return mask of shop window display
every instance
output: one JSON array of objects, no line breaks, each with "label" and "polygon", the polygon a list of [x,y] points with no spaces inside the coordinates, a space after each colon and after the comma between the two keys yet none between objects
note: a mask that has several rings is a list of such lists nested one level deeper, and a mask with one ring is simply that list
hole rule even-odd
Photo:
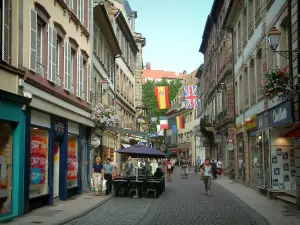
[{"label": "shop window display", "polygon": [[256,136],[251,136],[249,139],[250,159],[251,157],[251,181],[257,183],[259,179],[259,160],[258,162],[259,157],[258,148],[256,140]]},{"label": "shop window display", "polygon": [[6,123],[4,123],[0,121],[0,214],[10,213],[11,209],[11,201],[12,195],[11,197],[12,183],[12,128],[10,124]]},{"label": "shop window display", "polygon": [[48,132],[49,131],[33,127],[31,130],[31,138],[30,161],[30,198],[31,198],[43,195],[48,194],[49,191],[48,184]]},{"label": "shop window display", "polygon": [[69,134],[68,137],[68,176],[67,174],[68,186],[69,188],[78,186],[78,136],[76,135]]}]

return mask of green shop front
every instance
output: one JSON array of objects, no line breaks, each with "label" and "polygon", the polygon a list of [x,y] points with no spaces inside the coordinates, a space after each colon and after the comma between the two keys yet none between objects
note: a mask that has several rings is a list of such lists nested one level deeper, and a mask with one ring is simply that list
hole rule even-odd
[{"label": "green shop front", "polygon": [[31,99],[8,92],[0,90],[0,178],[0,223],[14,218],[23,214],[23,204],[24,200],[23,196],[24,188],[24,164],[25,146],[26,106],[30,103]]}]

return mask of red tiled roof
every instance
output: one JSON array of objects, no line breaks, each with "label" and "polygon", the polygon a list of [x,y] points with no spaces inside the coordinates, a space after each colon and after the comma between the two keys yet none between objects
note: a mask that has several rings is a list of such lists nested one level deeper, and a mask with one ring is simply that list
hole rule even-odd
[{"label": "red tiled roof", "polygon": [[155,70],[144,69],[143,72],[143,80],[144,82],[146,78],[159,79],[165,78],[168,79],[175,79],[177,78],[183,80],[185,74],[181,73],[171,72],[172,71]]}]

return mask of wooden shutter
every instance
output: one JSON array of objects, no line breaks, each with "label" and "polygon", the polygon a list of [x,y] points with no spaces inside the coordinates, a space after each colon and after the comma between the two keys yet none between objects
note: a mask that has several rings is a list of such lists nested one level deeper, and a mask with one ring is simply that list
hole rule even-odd
[{"label": "wooden shutter", "polygon": [[57,32],[53,27],[52,29],[52,55],[51,53],[52,59],[51,57],[52,65],[52,81],[56,82],[55,81],[55,79],[57,75],[56,70],[57,72],[56,68],[57,62],[56,63],[57,55],[57,51],[56,47],[57,43]]},{"label": "wooden shutter", "polygon": [[77,0],[77,17],[80,21],[81,15],[80,16],[81,13],[81,0]]},{"label": "wooden shutter", "polygon": [[52,52],[53,38],[53,28],[50,27],[50,25],[48,25],[48,58],[47,56],[48,62],[47,75],[47,79],[51,81],[53,80],[52,71],[53,68],[52,63],[52,56],[53,50]]},{"label": "wooden shutter", "polygon": [[9,63],[10,57],[10,16],[10,7],[11,1],[9,0],[3,0],[3,4],[2,19],[2,56],[2,60],[8,63]]},{"label": "wooden shutter", "polygon": [[80,96],[80,92],[81,94],[80,87],[80,56],[78,52],[77,54],[77,58],[76,56],[77,62],[77,66],[76,81],[76,94],[79,98]]},{"label": "wooden shutter", "polygon": [[85,70],[83,61],[83,57],[84,56],[80,55],[80,70],[81,68],[80,75],[80,97],[84,99],[84,84]]},{"label": "wooden shutter", "polygon": [[64,43],[64,83],[63,81],[64,85],[64,89],[69,90],[68,85],[68,55],[67,57],[68,51],[68,43],[66,40]]},{"label": "wooden shutter", "polygon": [[88,65],[88,70],[87,74],[88,72],[87,81],[87,92],[86,90],[87,97],[86,95],[87,99],[87,103],[88,102],[90,103],[91,101],[91,67],[89,63]]},{"label": "wooden shutter", "polygon": [[84,3],[85,1],[84,0],[80,0],[81,4],[81,8],[80,6],[81,12],[81,19],[80,20],[83,25],[84,23]]},{"label": "wooden shutter", "polygon": [[72,50],[71,45],[68,41],[67,45],[67,49],[68,65],[68,85],[69,89],[73,94],[74,90],[74,86],[73,89],[72,91],[71,88],[73,84],[73,71],[71,67],[73,67],[71,59],[72,57]]},{"label": "wooden shutter", "polygon": [[29,66],[30,70],[34,71],[35,72],[37,68],[37,14],[35,10],[33,9],[31,9],[30,22],[30,55]]},{"label": "wooden shutter", "polygon": [[88,0],[88,29],[91,34],[92,28],[92,0]]}]

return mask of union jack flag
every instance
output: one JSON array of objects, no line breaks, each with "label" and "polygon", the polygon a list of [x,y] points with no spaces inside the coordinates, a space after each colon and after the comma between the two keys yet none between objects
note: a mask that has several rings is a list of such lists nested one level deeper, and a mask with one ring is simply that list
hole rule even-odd
[{"label": "union jack flag", "polygon": [[198,92],[197,85],[192,85],[194,86],[184,86],[184,90],[185,104],[185,108],[188,109],[193,109],[197,107],[198,101]]}]

